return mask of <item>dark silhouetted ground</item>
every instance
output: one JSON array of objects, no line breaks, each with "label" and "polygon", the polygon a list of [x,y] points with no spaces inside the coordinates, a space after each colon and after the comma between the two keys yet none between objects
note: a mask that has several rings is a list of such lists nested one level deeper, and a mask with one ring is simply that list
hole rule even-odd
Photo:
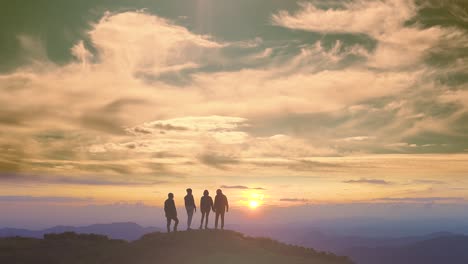
[{"label": "dark silhouetted ground", "polygon": [[174,263],[181,264],[185,263],[202,264],[219,263],[225,264],[238,263],[247,264],[251,263],[260,264],[293,264],[297,263],[322,264],[348,264],[352,262],[347,258],[320,252],[310,249],[287,245],[267,238],[253,238],[231,231],[191,231],[166,234],[167,233],[152,233],[144,236],[140,239],[132,242],[128,242],[121,240],[113,240],[101,235],[68,233],[45,235],[44,239],[26,238],[6,238],[0,239],[0,263],[30,264],[73,264],[78,263],[95,264],[131,264],[160,263],[169,264]]}]

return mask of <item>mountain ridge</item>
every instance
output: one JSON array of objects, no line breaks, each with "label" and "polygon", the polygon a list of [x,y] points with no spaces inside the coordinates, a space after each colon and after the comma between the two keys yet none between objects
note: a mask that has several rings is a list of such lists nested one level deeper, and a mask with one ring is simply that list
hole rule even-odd
[{"label": "mountain ridge", "polygon": [[233,231],[198,230],[172,233],[162,233],[158,232],[147,234],[138,240],[130,241],[110,239],[106,236],[91,234],[78,234],[71,232],[59,234],[46,234],[43,239],[14,237],[0,239],[0,263],[47,264],[65,263],[70,264],[86,263],[115,264],[142,264],[158,262],[170,264],[175,263],[192,263],[197,264],[224,263],[229,264],[233,263],[272,264],[280,263],[299,264],[311,263],[320,264],[353,264],[349,258],[302,247],[289,245],[267,238],[255,238]]}]

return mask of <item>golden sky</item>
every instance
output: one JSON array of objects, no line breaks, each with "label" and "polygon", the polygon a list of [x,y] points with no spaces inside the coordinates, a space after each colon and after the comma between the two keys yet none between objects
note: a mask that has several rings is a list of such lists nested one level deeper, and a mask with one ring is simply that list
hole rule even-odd
[{"label": "golden sky", "polygon": [[0,191],[4,201],[14,202],[55,197],[65,203],[104,204],[122,201],[160,205],[170,191],[182,198],[186,187],[194,188],[197,197],[206,188],[213,194],[220,187],[230,195],[233,206],[266,205],[283,206],[336,203],[465,203],[468,198],[468,104],[467,75],[468,33],[466,6],[456,1],[444,4],[435,1],[359,0],[342,3],[334,1],[307,1],[283,3],[263,0],[257,2],[197,1],[175,4],[168,1],[140,1],[130,7],[118,0],[110,6],[102,1],[86,1],[68,6],[53,2],[58,9],[34,12],[34,5],[7,5],[0,35],[0,55],[5,57],[0,68]]}]

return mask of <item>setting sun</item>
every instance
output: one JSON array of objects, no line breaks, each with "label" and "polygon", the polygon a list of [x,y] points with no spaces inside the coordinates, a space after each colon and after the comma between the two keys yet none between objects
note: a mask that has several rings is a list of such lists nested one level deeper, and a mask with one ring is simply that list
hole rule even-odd
[{"label": "setting sun", "polygon": [[249,206],[251,209],[255,209],[260,205],[259,201],[254,200],[250,200],[252,201],[249,201]]},{"label": "setting sun", "polygon": [[244,192],[243,195],[246,198],[243,201],[248,208],[253,210],[257,208],[263,204],[264,196],[264,194],[250,191],[246,191],[248,192]]}]

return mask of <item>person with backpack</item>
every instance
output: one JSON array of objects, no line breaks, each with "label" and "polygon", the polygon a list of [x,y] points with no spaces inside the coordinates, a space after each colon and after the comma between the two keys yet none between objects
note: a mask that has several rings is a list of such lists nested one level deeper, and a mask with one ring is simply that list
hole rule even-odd
[{"label": "person with backpack", "polygon": [[172,192],[168,194],[168,199],[165,201],[164,206],[165,215],[167,220],[167,232],[170,233],[170,226],[173,219],[174,223],[173,231],[176,232],[179,221],[177,217],[177,212],[174,200],[174,196]]}]

